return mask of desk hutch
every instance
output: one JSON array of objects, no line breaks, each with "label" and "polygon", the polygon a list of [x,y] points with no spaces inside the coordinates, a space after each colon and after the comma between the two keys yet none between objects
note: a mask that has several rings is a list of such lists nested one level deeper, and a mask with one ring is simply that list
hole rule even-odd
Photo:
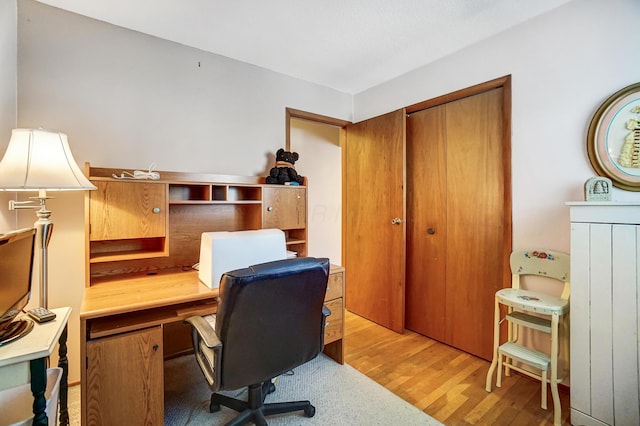
[{"label": "desk hutch", "polygon": [[[307,186],[265,185],[263,178],[193,173],[160,172],[160,180],[139,180],[115,178],[121,176],[122,169],[96,168],[87,164],[85,173],[98,190],[87,192],[85,204],[86,284],[80,315],[81,327],[81,357],[87,360],[81,371],[82,391],[82,424],[162,424],[164,420],[163,380],[163,360],[191,352],[190,330],[182,321],[189,316],[215,313],[218,291],[202,284],[192,266],[199,261],[200,236],[202,232],[279,228],[285,232],[287,249],[302,257],[307,255]],[[343,363],[344,268],[332,264],[325,305],[332,311],[325,332],[325,353],[338,362]]]}]

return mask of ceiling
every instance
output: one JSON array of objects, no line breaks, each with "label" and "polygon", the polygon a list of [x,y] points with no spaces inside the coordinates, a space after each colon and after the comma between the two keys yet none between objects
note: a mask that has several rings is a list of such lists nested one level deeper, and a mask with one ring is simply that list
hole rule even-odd
[{"label": "ceiling", "polygon": [[38,0],[43,3],[113,24],[231,58],[351,94],[355,94],[434,61],[573,0],[269,0]]}]

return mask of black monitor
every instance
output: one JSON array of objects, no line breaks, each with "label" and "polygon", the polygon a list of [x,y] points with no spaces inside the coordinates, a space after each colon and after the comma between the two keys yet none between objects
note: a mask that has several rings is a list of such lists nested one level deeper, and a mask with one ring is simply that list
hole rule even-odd
[{"label": "black monitor", "polygon": [[36,228],[27,228],[0,235],[0,345],[4,345],[21,337],[28,333],[33,327],[33,321],[26,319],[17,320],[16,317],[27,304],[30,298]]}]

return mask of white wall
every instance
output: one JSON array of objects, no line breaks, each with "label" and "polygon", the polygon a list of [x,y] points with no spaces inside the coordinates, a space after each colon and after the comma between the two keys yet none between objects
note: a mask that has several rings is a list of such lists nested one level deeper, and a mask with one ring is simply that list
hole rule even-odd
[{"label": "white wall", "polygon": [[11,134],[11,129],[15,128],[16,120],[16,102],[17,80],[17,43],[16,20],[17,9],[16,6],[16,0],[0,0],[0,62],[2,65],[0,68],[0,140],[7,144]]},{"label": "white wall", "polygon": [[342,259],[342,156],[342,150],[340,146],[340,128],[334,126],[298,119],[291,119],[290,130],[291,150],[299,153],[300,157],[295,166],[297,172],[308,178],[308,255],[316,257],[328,257],[333,264],[342,265]]},{"label": "white wall", "polygon": [[[439,61],[406,74],[392,81],[356,95],[354,101],[354,121],[358,121],[505,75],[512,74],[512,160],[513,248],[536,245],[565,251],[569,250],[569,216],[565,201],[583,199],[583,183],[594,174],[590,166],[586,150],[586,135],[591,118],[600,104],[613,93],[640,80],[640,56],[633,53],[634,40],[638,40],[638,24],[640,20],[640,0],[575,0],[557,9]],[[640,193],[615,190],[614,199],[640,201]],[[469,172],[469,179],[473,179],[473,168]]]},{"label": "white wall", "polygon": [[[16,19],[17,9],[16,0],[0,0],[0,65],[0,110],[0,147],[8,143],[12,130],[16,125],[17,61],[17,42]],[[14,212],[10,212],[5,208],[0,208],[0,233],[16,228],[15,220],[16,216]],[[15,194],[0,191],[0,207],[6,206],[8,202]],[[4,148],[0,153],[0,160],[4,152]]]},{"label": "white wall", "polygon": [[[29,0],[18,0],[18,57],[17,125],[21,127],[40,127],[67,132],[73,154],[80,165],[87,161],[96,166],[130,169],[145,168],[154,161],[159,170],[207,172],[242,175],[265,175],[272,166],[276,149],[285,146],[285,107],[351,120],[351,96],[250,65],[70,13]],[[84,283],[84,226],[82,193],[59,193],[48,203],[55,226],[49,249],[50,307],[72,305],[73,311],[69,331],[70,382],[79,381],[79,313]],[[31,211],[19,213],[20,226],[30,226],[36,218]],[[0,138],[0,153],[5,151],[9,138]]]},{"label": "white wall", "polygon": [[74,14],[29,0],[20,0],[19,5],[19,57],[18,118],[20,126],[39,126],[67,131],[76,159],[89,160],[98,166],[144,168],[154,161],[160,170],[185,170],[245,175],[264,174],[271,166],[270,155],[285,144],[285,106],[348,119],[351,115],[351,96],[247,64]]}]

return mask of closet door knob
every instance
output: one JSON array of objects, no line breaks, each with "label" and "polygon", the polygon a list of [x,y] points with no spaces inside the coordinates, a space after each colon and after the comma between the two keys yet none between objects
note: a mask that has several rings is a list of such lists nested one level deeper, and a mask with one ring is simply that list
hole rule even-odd
[{"label": "closet door knob", "polygon": [[399,218],[394,218],[391,220],[391,224],[396,225],[398,225],[402,223],[402,220]]},{"label": "closet door knob", "polygon": [[431,235],[435,234],[435,232],[436,232],[434,228],[428,228],[427,233]]}]

